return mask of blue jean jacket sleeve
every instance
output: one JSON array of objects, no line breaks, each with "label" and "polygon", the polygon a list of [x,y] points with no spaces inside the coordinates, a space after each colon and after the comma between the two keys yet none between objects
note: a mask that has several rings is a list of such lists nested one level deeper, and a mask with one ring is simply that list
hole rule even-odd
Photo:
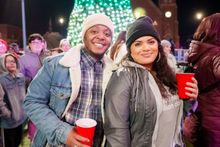
[{"label": "blue jean jacket sleeve", "polygon": [[53,79],[59,79],[58,77],[54,77],[54,71],[58,65],[58,59],[54,59],[52,61],[48,59],[44,62],[43,66],[33,80],[30,85],[24,102],[24,109],[25,109],[28,116],[34,123],[39,131],[42,132],[47,139],[47,143],[55,145],[65,143],[67,139],[68,134],[72,129],[74,127],[65,122],[61,120],[60,115],[56,114],[57,110],[54,110],[57,108],[53,108],[49,105],[51,104],[53,100],[53,96],[51,93],[51,88]]}]

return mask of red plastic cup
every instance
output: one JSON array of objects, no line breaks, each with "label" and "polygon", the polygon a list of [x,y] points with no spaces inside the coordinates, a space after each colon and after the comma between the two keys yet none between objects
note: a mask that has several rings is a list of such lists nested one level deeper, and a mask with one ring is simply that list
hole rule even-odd
[{"label": "red plastic cup", "polygon": [[84,137],[89,139],[89,142],[84,142],[82,143],[90,146],[92,146],[93,142],[93,140],[96,124],[97,126],[97,122],[95,120],[88,118],[80,118],[82,119],[78,119],[76,122],[76,132],[80,135]]},{"label": "red plastic cup", "polygon": [[190,92],[189,91],[185,89],[187,81],[188,82],[192,82],[192,77],[194,77],[194,73],[177,73],[176,76],[178,91],[179,98],[183,99],[187,99],[189,98],[186,94],[186,92]]}]

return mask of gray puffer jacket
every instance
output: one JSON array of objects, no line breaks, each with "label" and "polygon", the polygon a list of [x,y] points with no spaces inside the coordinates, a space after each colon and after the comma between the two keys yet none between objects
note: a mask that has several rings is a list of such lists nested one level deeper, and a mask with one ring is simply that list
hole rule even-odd
[{"label": "gray puffer jacket", "polygon": [[152,146],[152,138],[157,118],[157,110],[155,97],[153,93],[152,89],[149,84],[149,72],[141,66],[136,64],[132,62],[127,62],[128,65],[119,69],[113,73],[106,90],[105,97],[105,107],[104,105],[105,113],[105,124],[104,128],[107,139],[107,147],[148,147]]}]

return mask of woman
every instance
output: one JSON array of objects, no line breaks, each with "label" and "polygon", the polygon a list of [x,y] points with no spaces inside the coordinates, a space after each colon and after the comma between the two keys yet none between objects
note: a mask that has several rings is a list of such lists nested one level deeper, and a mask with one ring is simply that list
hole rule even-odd
[{"label": "woman", "polygon": [[191,48],[189,52],[188,59],[189,62],[192,63],[195,70],[195,78],[197,79],[198,83],[199,90],[200,92],[198,96],[198,103],[197,114],[198,114],[201,126],[200,127],[201,131],[197,133],[197,137],[196,142],[194,142],[195,147],[220,147],[220,26],[220,13],[216,13],[205,18],[199,25],[193,37],[194,41],[191,42]]},{"label": "woman", "polygon": [[[109,82],[105,95],[105,134],[107,138],[107,146],[116,147],[161,147],[182,146],[183,144],[181,137],[181,122],[183,101],[178,98],[175,74],[168,64],[166,57],[160,42],[159,36],[152,24],[152,20],[148,17],[141,17],[134,22],[128,27],[126,39],[126,44],[128,51],[127,57],[120,68],[114,72]],[[188,83],[186,89],[192,92],[186,94],[192,99],[196,99],[198,93],[197,82],[193,77],[193,83]]]},{"label": "woman", "polygon": [[25,80],[24,75],[18,72],[19,69],[18,60],[13,54],[9,53],[6,54],[2,55],[0,59],[1,59],[0,62],[7,72],[3,73],[0,77],[0,83],[2,87],[3,91],[3,96],[0,97],[0,120],[1,118],[0,125],[2,129],[3,127],[4,137],[4,142],[6,147],[18,147],[21,142],[23,134],[23,125],[27,117],[23,108],[23,103],[25,96]]},{"label": "woman", "polygon": [[175,57],[172,53],[172,51],[171,46],[172,46],[170,41],[164,39],[164,40],[161,41],[161,44],[166,55],[167,59],[167,61],[169,65],[174,71],[174,72],[178,72],[179,70],[177,66],[177,62]]},{"label": "woman", "polygon": [[118,36],[115,42],[112,46],[110,50],[110,58],[113,60],[115,64],[119,64],[125,55],[126,55],[127,51],[125,43],[126,31],[121,31]]}]

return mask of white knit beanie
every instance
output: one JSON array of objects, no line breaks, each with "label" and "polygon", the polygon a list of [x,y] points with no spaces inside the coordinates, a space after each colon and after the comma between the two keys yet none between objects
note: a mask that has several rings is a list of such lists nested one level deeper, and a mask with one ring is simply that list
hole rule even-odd
[{"label": "white knit beanie", "polygon": [[170,41],[164,39],[164,40],[161,41],[161,45],[164,47],[171,47],[171,45]]},{"label": "white knit beanie", "polygon": [[87,17],[84,21],[82,25],[82,39],[84,39],[84,36],[87,30],[95,25],[103,25],[109,28],[112,33],[112,35],[113,37],[114,29],[113,23],[109,17],[104,14],[100,14],[102,13],[98,14],[94,14]]}]

